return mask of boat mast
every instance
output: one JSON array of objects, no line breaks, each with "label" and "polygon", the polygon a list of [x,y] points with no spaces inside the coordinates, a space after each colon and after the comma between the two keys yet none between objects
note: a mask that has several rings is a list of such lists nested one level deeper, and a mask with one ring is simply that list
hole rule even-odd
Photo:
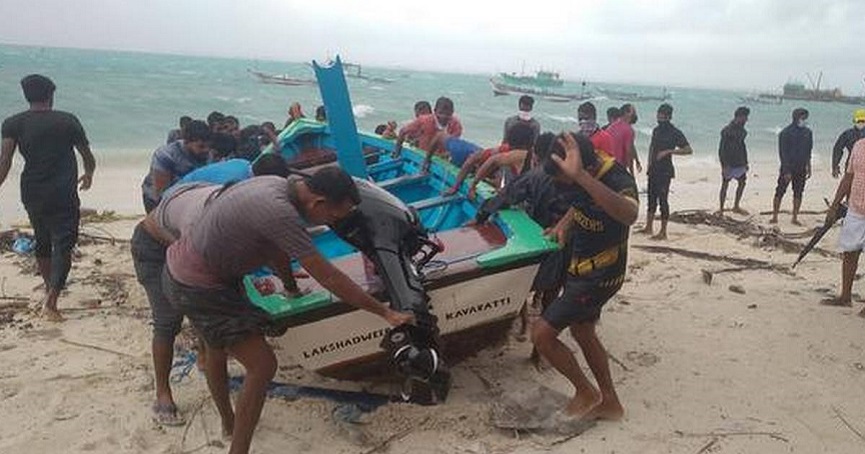
[{"label": "boat mast", "polygon": [[349,92],[342,63],[338,54],[335,61],[328,66],[321,66],[314,60],[313,65],[319,86],[322,99],[326,109],[329,129],[335,143],[338,162],[342,168],[354,177],[366,179],[368,175],[354,116]]}]

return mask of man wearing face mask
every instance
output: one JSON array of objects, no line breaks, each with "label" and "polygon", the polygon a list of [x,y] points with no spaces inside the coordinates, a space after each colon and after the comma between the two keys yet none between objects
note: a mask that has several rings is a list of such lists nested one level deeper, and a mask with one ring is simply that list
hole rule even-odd
[{"label": "man wearing face mask", "polygon": [[538,121],[532,116],[531,112],[533,108],[534,98],[528,95],[524,95],[519,98],[518,104],[519,112],[515,115],[508,118],[504,124],[503,139],[502,137],[503,144],[507,139],[509,130],[515,125],[521,123],[527,124],[532,128],[533,134],[533,141],[536,141],[540,133],[541,127]]},{"label": "man wearing face mask", "polygon": [[579,129],[578,133],[590,139],[596,151],[601,151],[609,155],[612,154],[613,140],[610,134],[605,130],[599,127],[597,121],[597,111],[594,105],[590,102],[585,102],[578,107],[578,115]]},{"label": "man wearing face mask", "polygon": [[833,178],[838,178],[841,174],[840,163],[845,150],[849,153],[845,164],[845,170],[848,166],[854,144],[859,140],[865,137],[865,109],[859,109],[854,112],[853,118],[854,127],[845,130],[838,138],[833,148],[832,161],[832,174]]},{"label": "man wearing face mask", "polygon": [[648,194],[648,207],[646,225],[642,233],[653,235],[653,223],[656,209],[660,206],[661,222],[661,227],[657,235],[653,236],[654,240],[667,240],[667,226],[669,215],[669,208],[668,199],[671,180],[675,177],[675,172],[671,155],[691,155],[693,151],[683,133],[671,123],[673,107],[666,103],[659,106],[656,117],[658,126],[654,127],[647,160]]},{"label": "man wearing face mask", "polygon": [[788,186],[792,183],[793,193],[794,198],[793,203],[792,224],[799,226],[798,216],[801,205],[806,180],[811,177],[811,168],[810,164],[813,145],[813,136],[811,131],[807,126],[807,120],[810,112],[803,108],[795,108],[792,113],[792,123],[783,129],[779,135],[780,172],[773,202],[773,214],[769,223],[776,224],[781,202]]}]

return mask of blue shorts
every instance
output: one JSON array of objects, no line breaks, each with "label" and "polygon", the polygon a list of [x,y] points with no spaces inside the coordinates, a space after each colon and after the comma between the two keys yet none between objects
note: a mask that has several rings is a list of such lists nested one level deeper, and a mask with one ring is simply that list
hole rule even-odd
[{"label": "blue shorts", "polygon": [[456,137],[450,137],[445,140],[444,146],[450,157],[452,163],[457,166],[462,166],[462,165],[470,155],[482,149],[482,148],[474,144]]}]

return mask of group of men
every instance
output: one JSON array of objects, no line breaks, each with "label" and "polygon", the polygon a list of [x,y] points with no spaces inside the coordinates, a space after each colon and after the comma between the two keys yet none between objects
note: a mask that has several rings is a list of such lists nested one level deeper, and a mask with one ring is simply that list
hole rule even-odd
[{"label": "group of men", "polygon": [[[174,340],[186,316],[204,343],[201,353],[207,383],[222,420],[223,433],[232,436],[230,453],[247,453],[264,402],[266,389],[276,370],[276,359],[265,337],[284,333],[287,325],[273,320],[249,301],[240,284],[244,275],[266,265],[285,283],[286,293],[298,293],[289,263],[296,259],[308,274],[346,303],[383,317],[392,327],[412,322],[411,315],[393,311],[366,293],[317,251],[305,227],[333,224],[350,215],[361,201],[353,179],[339,168],[327,167],[310,176],[293,177],[278,152],[258,156],[264,144],[279,145],[272,123],[245,135],[237,120],[214,111],[205,122],[182,118],[180,130],[170,132],[168,143],[155,152],[141,189],[146,216],[133,231],[132,250],[136,273],[151,305],[153,322],[152,352],[156,382],[155,420],[164,425],[183,424],[169,386]],[[633,125],[638,117],[632,104],[608,112],[609,123],[601,128],[592,102],[578,106],[578,132],[544,133],[532,114],[533,98],[524,95],[519,101],[519,112],[505,121],[502,144],[486,149],[462,140],[462,127],[451,100],[443,96],[432,105],[417,103],[415,120],[398,130],[392,123],[384,128],[396,140],[394,154],[409,140],[427,152],[420,171],[427,171],[433,155],[444,156],[462,167],[454,191],[466,184],[471,195],[479,182],[499,173],[497,193],[480,205],[476,222],[482,223],[503,206],[520,206],[563,246],[544,260],[533,284],[540,316],[530,328],[535,351],[573,384],[575,390],[561,417],[619,419],[624,413],[611,379],[608,357],[595,329],[603,306],[624,284],[630,227],[638,217],[639,199],[634,174],[642,169],[635,150]],[[0,184],[7,178],[15,148],[26,158],[21,180],[23,201],[37,238],[36,256],[47,293],[42,307],[47,318],[61,321],[56,301],[68,275],[79,222],[78,192],[91,186],[96,164],[82,126],[72,114],[53,110],[54,83],[45,76],[29,75],[20,82],[30,109],[3,121]],[[833,175],[839,176],[843,147],[852,151],[829,215],[847,198],[851,207],[840,238],[844,254],[844,290],[838,301],[848,304],[858,254],[865,243],[865,144],[862,140],[865,111],[856,111],[853,130],[843,133],[833,157]],[[683,133],[671,123],[674,108],[665,103],[658,107],[646,165],[649,191],[646,233],[652,233],[655,210],[660,207],[661,228],[655,238],[666,238],[669,185],[675,173],[671,156],[693,153]],[[805,181],[810,175],[811,133],[806,124],[808,111],[795,109],[792,122],[779,136],[781,170],[775,195],[773,222],[787,186],[793,185],[795,222]],[[722,132],[718,155],[722,165],[721,212],[730,179],[739,181],[733,210],[739,212],[748,167],[745,126],[750,111],[742,106]],[[227,364],[230,355],[247,369],[243,388],[234,407],[229,398]],[[595,379],[595,385],[584,375],[573,353],[558,338],[567,328],[578,344]],[[299,105],[291,105],[288,124],[303,115]],[[83,157],[84,173],[79,179],[74,149]],[[255,163],[242,149],[254,138]],[[227,152],[216,144],[232,137],[233,151]]]}]

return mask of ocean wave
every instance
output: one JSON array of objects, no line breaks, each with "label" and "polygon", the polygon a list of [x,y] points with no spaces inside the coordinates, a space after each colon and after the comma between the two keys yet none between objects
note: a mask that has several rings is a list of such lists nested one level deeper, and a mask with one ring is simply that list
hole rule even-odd
[{"label": "ocean wave", "polygon": [[552,115],[548,114],[545,116],[551,119],[560,123],[577,123],[578,119],[572,116],[564,116]]},{"label": "ocean wave", "polygon": [[635,130],[636,131],[645,136],[651,137],[653,132],[653,128],[651,127],[640,127],[638,128],[634,128]]},{"label": "ocean wave", "polygon": [[685,168],[717,168],[719,164],[717,157],[711,156],[701,156],[699,157],[691,156],[689,157],[677,157],[675,160],[675,166]]},{"label": "ocean wave", "polygon": [[370,90],[379,91],[384,91],[385,89],[385,88],[380,86],[374,85],[370,87],[369,86]]},{"label": "ocean wave", "polygon": [[777,126],[773,127],[770,127],[761,129],[765,132],[768,132],[773,134],[774,135],[779,135],[782,130],[783,130],[785,126]]},{"label": "ocean wave", "polygon": [[253,100],[249,97],[240,97],[242,98],[237,98],[235,101],[241,104],[247,103]]},{"label": "ocean wave", "polygon": [[353,113],[356,118],[364,118],[376,111],[375,108],[369,105],[361,104],[357,104],[359,105],[354,105],[352,109]]}]

